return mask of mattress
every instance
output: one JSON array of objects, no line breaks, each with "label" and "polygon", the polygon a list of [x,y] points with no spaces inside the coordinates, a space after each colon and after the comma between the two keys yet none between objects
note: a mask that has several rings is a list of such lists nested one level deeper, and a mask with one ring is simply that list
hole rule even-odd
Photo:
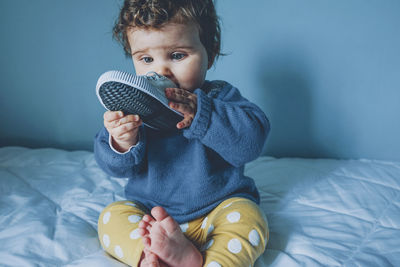
[{"label": "mattress", "polygon": [[[261,207],[268,217],[270,230],[270,239],[265,252],[256,262],[255,267],[272,266],[400,266],[400,163],[368,160],[345,160],[282,158],[261,157],[245,166],[245,173],[256,181],[261,197]],[[102,209],[111,202],[124,199],[123,190],[126,180],[108,176],[99,169],[91,152],[50,149],[31,149],[20,147],[0,147],[0,266],[125,266],[106,254],[97,239],[97,218]]]}]

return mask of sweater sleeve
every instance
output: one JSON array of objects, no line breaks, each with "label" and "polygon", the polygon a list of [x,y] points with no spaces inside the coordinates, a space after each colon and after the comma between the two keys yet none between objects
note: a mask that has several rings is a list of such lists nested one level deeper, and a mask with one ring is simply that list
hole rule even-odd
[{"label": "sweater sleeve", "polygon": [[266,116],[260,108],[243,97],[237,89],[226,83],[217,93],[211,92],[207,94],[198,88],[195,92],[198,97],[198,103],[197,112],[193,121],[189,128],[184,130],[184,136],[189,139],[198,139],[206,146],[217,152],[221,157],[234,166],[238,167],[257,158],[261,153],[270,128],[269,122]]},{"label": "sweater sleeve", "polygon": [[117,153],[110,147],[109,140],[109,135],[107,130],[103,127],[95,137],[94,147],[94,151],[95,159],[98,164],[103,171],[112,176],[122,178],[129,177],[133,177],[140,167],[144,157],[146,148],[146,137],[143,125],[139,130],[139,142],[128,151],[128,153]]}]

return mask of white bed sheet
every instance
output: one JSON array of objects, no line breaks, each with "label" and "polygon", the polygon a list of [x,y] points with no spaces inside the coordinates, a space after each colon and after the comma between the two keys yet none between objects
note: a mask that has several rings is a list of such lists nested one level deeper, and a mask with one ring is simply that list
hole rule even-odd
[{"label": "white bed sheet", "polygon": [[[265,252],[256,263],[256,267],[269,266],[400,266],[400,163],[362,160],[296,159],[278,159],[262,157],[246,166],[246,174],[255,179],[261,194],[261,206],[267,215],[270,228],[270,241]],[[123,199],[123,186],[127,180],[109,177],[100,170],[96,164],[92,153],[81,151],[70,152],[53,149],[30,149],[19,147],[0,148],[0,266],[125,266],[103,252],[97,239],[97,219],[100,212],[108,203]]]}]

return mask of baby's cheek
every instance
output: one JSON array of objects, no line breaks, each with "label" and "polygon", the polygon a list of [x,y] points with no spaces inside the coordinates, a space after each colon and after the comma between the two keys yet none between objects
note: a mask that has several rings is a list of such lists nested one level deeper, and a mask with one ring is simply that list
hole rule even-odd
[{"label": "baby's cheek", "polygon": [[205,80],[205,73],[200,66],[192,66],[187,68],[181,77],[182,78],[179,82],[181,88],[186,90],[190,92],[192,92],[202,86]]},{"label": "baby's cheek", "polygon": [[189,77],[183,85],[181,83],[181,88],[186,90],[192,93],[196,90],[196,89],[201,88],[202,84],[203,86],[204,80],[199,78],[200,77],[191,77],[190,79]]}]

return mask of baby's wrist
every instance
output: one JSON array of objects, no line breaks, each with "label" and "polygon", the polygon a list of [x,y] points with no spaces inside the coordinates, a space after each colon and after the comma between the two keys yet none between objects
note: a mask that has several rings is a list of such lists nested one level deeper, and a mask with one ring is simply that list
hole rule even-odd
[{"label": "baby's wrist", "polygon": [[128,141],[121,141],[115,140],[112,136],[111,139],[111,144],[113,148],[117,151],[121,153],[125,153],[129,151],[133,146],[137,144],[138,140],[137,140],[138,138],[135,139],[135,140],[127,142]]}]

